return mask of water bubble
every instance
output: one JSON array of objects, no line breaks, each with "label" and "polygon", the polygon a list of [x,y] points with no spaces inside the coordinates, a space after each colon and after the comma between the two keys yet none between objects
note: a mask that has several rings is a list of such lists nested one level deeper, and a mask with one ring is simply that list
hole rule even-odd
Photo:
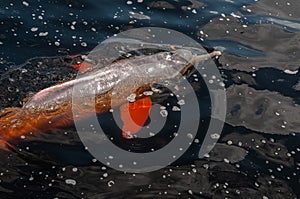
[{"label": "water bubble", "polygon": [[41,32],[40,31],[39,36],[43,37],[48,35],[48,32]]},{"label": "water bubble", "polygon": [[110,181],[107,183],[109,187],[113,186],[115,183],[115,182],[111,180],[112,181]]},{"label": "water bubble", "polygon": [[182,99],[178,101],[177,104],[181,106],[185,104],[185,101]]},{"label": "water bubble", "polygon": [[25,1],[23,1],[22,4],[27,7],[29,6],[29,3]]},{"label": "water bubble", "polygon": [[168,111],[166,110],[161,110],[160,113],[162,117],[167,117],[168,115]]},{"label": "water bubble", "polygon": [[87,43],[86,42],[82,42],[81,45],[81,46],[86,47],[87,47]]},{"label": "water bubble", "polygon": [[193,139],[193,135],[190,133],[188,133],[187,136],[189,139]]},{"label": "water bubble", "polygon": [[211,138],[214,139],[219,139],[220,138],[220,134],[216,133],[212,134],[211,133]]},{"label": "water bubble", "polygon": [[149,96],[153,94],[153,91],[146,91],[142,93],[144,94],[142,95]]},{"label": "water bubble", "polygon": [[180,108],[176,106],[174,106],[172,107],[172,111],[176,112],[174,111],[180,111]]},{"label": "water bubble", "polygon": [[130,94],[127,98],[127,101],[132,102],[136,101],[135,100],[136,94],[132,93],[134,94]]},{"label": "water bubble", "polygon": [[165,110],[167,108],[164,106],[160,106],[161,111],[162,110]]},{"label": "water bubble", "polygon": [[233,142],[230,140],[228,140],[227,143],[228,145],[232,145]]},{"label": "water bubble", "polygon": [[76,181],[73,179],[66,179],[65,182],[67,184],[74,185],[75,186],[76,185]]},{"label": "water bubble", "polygon": [[115,157],[111,156],[108,156],[109,159],[113,159]]},{"label": "water bubble", "polygon": [[35,32],[39,29],[36,27],[32,27],[31,30],[33,32]]}]

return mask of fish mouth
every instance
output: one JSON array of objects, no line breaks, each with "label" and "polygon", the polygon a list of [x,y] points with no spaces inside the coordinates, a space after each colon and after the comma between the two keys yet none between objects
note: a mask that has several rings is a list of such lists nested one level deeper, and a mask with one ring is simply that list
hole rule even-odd
[{"label": "fish mouth", "polygon": [[206,54],[200,55],[193,55],[193,56],[189,61],[187,65],[182,69],[180,73],[184,76],[188,78],[192,75],[197,72],[197,68],[200,63],[209,59],[217,59],[222,55],[221,51],[213,51],[211,52]]}]

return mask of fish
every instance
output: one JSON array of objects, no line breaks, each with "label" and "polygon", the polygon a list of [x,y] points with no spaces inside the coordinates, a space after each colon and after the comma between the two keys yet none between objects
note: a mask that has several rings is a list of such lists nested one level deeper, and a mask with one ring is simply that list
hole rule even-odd
[{"label": "fish", "polygon": [[[152,106],[151,97],[143,94],[145,92],[151,90],[151,86],[156,83],[175,78],[184,74],[194,65],[202,61],[221,55],[221,51],[214,51],[208,54],[200,55],[194,54],[190,51],[185,49],[174,49],[171,51],[159,52],[149,55],[140,55],[123,59],[113,62],[107,66],[97,69],[89,70],[94,63],[78,64],[74,66],[83,73],[75,79],[45,88],[35,94],[21,107],[11,107],[0,110],[0,139],[6,141],[41,132],[46,132],[54,129],[67,127],[74,124],[74,120],[82,120],[91,116],[96,113],[99,114],[107,112],[112,109],[119,107],[121,111],[121,118],[123,122],[122,135],[126,139],[132,137],[146,122]],[[134,102],[128,102],[128,96],[135,95]]]}]

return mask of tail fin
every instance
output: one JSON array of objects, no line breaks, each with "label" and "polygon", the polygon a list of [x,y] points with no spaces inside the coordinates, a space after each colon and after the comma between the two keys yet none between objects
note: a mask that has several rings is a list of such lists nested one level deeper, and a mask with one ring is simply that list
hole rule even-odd
[{"label": "tail fin", "polygon": [[7,108],[3,110],[0,114],[0,137],[4,140],[9,140],[15,138],[19,138],[23,135],[25,135],[32,131],[36,129],[32,127],[35,126],[36,121],[34,121],[33,116],[26,112],[24,109],[15,107],[16,108]]},{"label": "tail fin", "polygon": [[73,120],[72,114],[68,114],[67,115],[68,111],[64,112],[65,113],[57,112],[49,113],[26,109],[24,108],[13,108],[8,108],[4,109],[0,115],[0,140],[4,140],[20,139],[24,136],[29,135],[35,133],[46,132],[52,129],[58,128],[59,127],[63,127],[67,126],[71,124]]}]

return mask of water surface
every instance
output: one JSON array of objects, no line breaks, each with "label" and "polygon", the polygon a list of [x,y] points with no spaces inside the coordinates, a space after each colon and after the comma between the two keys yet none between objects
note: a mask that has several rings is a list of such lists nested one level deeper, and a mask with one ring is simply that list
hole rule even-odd
[{"label": "water surface", "polygon": [[[198,148],[197,144],[179,161],[165,168],[151,173],[135,174],[123,173],[102,165],[91,156],[81,143],[74,128],[70,128],[52,131],[46,134],[28,137],[24,140],[12,142],[8,149],[0,149],[1,156],[0,179],[0,198],[122,198],[126,197],[135,198],[179,198],[296,198],[300,196],[299,188],[300,94],[300,47],[300,6],[298,0],[246,0],[232,0],[146,1],[83,1],[79,0],[49,1],[16,1],[2,0],[0,11],[0,34],[1,108],[22,105],[22,100],[27,96],[51,85],[74,78],[77,72],[68,66],[67,56],[91,51],[97,44],[112,35],[133,28],[151,26],[170,28],[188,35],[209,49],[220,49],[224,52],[217,63],[225,81],[227,91],[228,109],[225,125],[221,136],[216,146],[207,158],[199,159],[193,155]],[[19,80],[21,70],[14,70],[21,67],[26,71]]]}]

